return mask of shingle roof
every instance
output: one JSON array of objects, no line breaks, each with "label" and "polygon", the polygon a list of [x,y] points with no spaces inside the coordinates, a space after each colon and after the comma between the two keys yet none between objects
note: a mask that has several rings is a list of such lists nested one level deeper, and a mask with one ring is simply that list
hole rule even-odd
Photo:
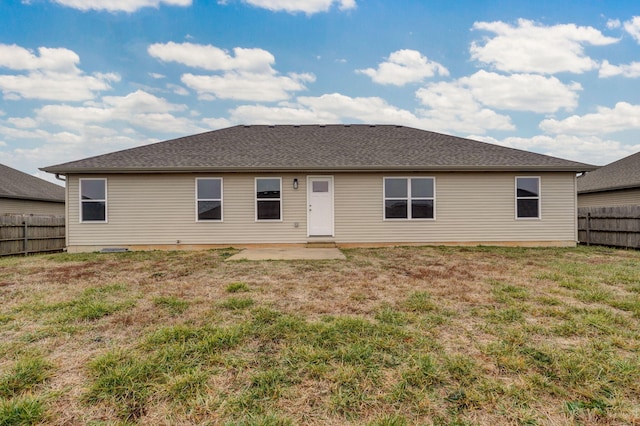
[{"label": "shingle roof", "polygon": [[237,126],[185,137],[44,168],[42,170],[55,173],[87,173],[96,172],[109,173],[162,171],[166,172],[215,170],[222,171],[345,171],[382,170],[543,170],[576,171],[593,170],[595,166],[452,136],[402,126],[386,125],[257,125],[253,126]]},{"label": "shingle roof", "polygon": [[598,192],[610,190],[632,188],[640,188],[640,152],[634,154],[599,168],[580,177],[577,182],[578,193]]},{"label": "shingle roof", "polygon": [[65,198],[65,191],[62,187],[19,171],[4,165],[0,164],[0,198],[8,198],[60,202],[64,202]]}]

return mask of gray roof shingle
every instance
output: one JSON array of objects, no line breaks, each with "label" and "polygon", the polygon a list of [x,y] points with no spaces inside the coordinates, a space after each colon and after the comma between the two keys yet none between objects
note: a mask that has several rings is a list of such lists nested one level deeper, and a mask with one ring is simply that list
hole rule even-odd
[{"label": "gray roof shingle", "polygon": [[273,126],[261,125],[243,126],[232,127],[143,146],[81,160],[47,167],[41,170],[54,173],[71,173],[166,172],[214,170],[223,171],[286,171],[441,170],[541,170],[580,171],[593,170],[595,166],[443,134],[394,125],[283,125]]},{"label": "gray roof shingle", "polygon": [[578,193],[598,192],[611,190],[633,188],[640,188],[640,152],[626,157],[590,172],[585,175],[578,178],[577,183]]},{"label": "gray roof shingle", "polygon": [[0,198],[24,199],[31,200],[61,202],[65,202],[65,189],[62,187],[14,169],[4,165],[0,164]]}]

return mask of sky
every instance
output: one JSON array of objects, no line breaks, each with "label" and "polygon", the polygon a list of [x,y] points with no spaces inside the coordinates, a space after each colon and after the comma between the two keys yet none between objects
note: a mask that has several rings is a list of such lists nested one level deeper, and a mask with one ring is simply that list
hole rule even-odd
[{"label": "sky", "polygon": [[396,124],[434,131],[598,165],[602,165],[640,151],[640,9],[636,0],[508,0],[69,0],[0,0],[0,163],[55,182],[55,178],[37,168],[239,124]]}]

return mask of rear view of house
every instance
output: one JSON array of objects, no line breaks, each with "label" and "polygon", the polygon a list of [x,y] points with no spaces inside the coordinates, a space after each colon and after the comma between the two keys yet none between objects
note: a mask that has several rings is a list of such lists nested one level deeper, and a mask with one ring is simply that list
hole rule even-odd
[{"label": "rear view of house", "polygon": [[19,171],[4,165],[0,164],[0,214],[54,215],[64,215],[65,211],[65,191],[63,187],[51,183]]},{"label": "rear view of house", "polygon": [[67,176],[67,239],[69,251],[88,251],[114,247],[136,249],[205,247],[259,244],[303,244],[311,242],[329,242],[341,245],[386,244],[499,244],[572,246],[576,244],[576,173],[595,169],[589,165],[437,133],[393,125],[290,125],[282,126],[237,126],[44,168],[48,172]]}]

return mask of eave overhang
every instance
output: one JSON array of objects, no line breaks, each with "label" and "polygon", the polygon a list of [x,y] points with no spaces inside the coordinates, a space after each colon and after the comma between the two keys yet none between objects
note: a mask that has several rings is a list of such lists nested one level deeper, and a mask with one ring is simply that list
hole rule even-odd
[{"label": "eave overhang", "polygon": [[124,167],[78,168],[68,169],[57,167],[51,167],[41,168],[42,171],[64,175],[81,174],[138,174],[161,173],[208,173],[212,172],[225,173],[273,173],[277,172],[286,173],[350,173],[373,172],[498,172],[572,172],[577,173],[595,170],[597,167],[588,165],[577,167],[529,165],[515,166],[471,166],[465,165],[455,166],[431,166],[409,165],[407,166],[348,166],[326,167],[311,166],[279,167],[272,166],[232,167],[209,166],[205,167],[148,167],[142,168]]}]

